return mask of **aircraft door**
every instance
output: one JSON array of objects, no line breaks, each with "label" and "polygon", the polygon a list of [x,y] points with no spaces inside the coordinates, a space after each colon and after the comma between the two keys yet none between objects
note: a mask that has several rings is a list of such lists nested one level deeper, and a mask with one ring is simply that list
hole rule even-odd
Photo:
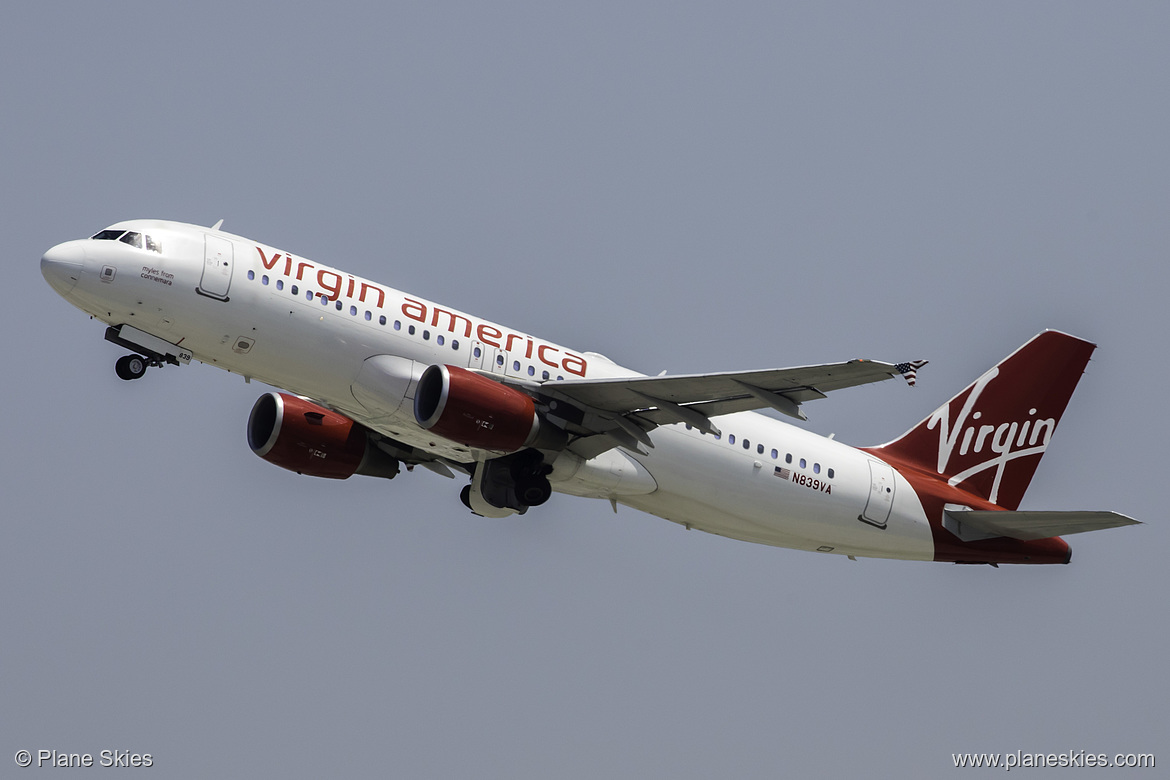
[{"label": "aircraft door", "polygon": [[870,490],[866,505],[859,519],[881,528],[885,527],[892,509],[895,486],[895,476],[893,468],[886,464],[873,460],[869,460],[870,478]]},{"label": "aircraft door", "polygon": [[227,301],[234,262],[233,245],[231,241],[217,236],[205,235],[205,259],[202,277],[197,292],[204,295]]},{"label": "aircraft door", "polygon": [[478,341],[472,341],[470,353],[469,368],[499,373],[504,373],[504,362],[500,359],[507,356],[497,348]]}]

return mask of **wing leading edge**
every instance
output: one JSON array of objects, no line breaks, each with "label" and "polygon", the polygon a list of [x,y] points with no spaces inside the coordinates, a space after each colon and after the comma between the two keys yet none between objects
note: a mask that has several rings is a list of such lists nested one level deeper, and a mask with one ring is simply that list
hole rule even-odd
[{"label": "wing leading edge", "polygon": [[799,406],[807,401],[826,397],[827,392],[881,381],[900,376],[910,381],[914,371],[925,363],[895,364],[859,359],[841,363],[739,372],[650,377],[627,377],[592,380],[569,380],[541,385],[539,392],[569,403],[583,412],[581,423],[584,437],[570,447],[585,457],[619,445],[653,447],[647,432],[659,425],[685,422],[710,433],[720,433],[709,418],[738,412],[769,408],[802,420],[807,419]]}]

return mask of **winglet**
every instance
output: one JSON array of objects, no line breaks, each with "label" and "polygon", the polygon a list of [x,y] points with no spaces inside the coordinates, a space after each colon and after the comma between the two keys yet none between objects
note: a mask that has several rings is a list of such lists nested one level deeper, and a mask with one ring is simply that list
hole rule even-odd
[{"label": "winglet", "polygon": [[221,219],[215,223],[211,228],[213,230],[219,230],[221,227],[225,219]]},{"label": "winglet", "polygon": [[917,370],[930,362],[926,360],[914,360],[916,361],[905,362],[896,364],[895,368],[903,375],[909,386],[913,387],[916,383]]}]

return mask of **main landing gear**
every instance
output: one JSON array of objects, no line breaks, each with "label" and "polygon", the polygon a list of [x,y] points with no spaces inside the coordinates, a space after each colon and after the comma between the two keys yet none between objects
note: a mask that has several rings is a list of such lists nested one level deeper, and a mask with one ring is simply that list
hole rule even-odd
[{"label": "main landing gear", "polygon": [[488,461],[478,465],[471,484],[465,487],[460,496],[463,503],[475,513],[486,516],[506,516],[512,512],[525,513],[529,507],[543,504],[551,497],[552,489],[547,476],[553,468],[545,462],[540,450],[530,449]]},{"label": "main landing gear", "polygon": [[115,371],[120,378],[127,381],[141,378],[145,373],[148,366],[161,366],[160,362],[156,360],[149,360],[137,354],[130,354],[118,359],[115,364]]}]

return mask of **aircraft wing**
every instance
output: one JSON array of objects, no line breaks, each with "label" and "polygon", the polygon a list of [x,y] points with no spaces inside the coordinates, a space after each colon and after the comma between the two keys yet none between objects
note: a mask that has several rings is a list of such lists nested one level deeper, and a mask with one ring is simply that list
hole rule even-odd
[{"label": "aircraft wing", "polygon": [[[770,407],[790,416],[806,419],[800,407],[803,402],[824,397],[827,392],[903,376],[912,384],[915,371],[925,362],[895,364],[859,359],[841,363],[789,368],[708,374],[559,381],[542,385],[540,392],[566,401],[585,412],[581,424],[588,432],[614,439],[628,447],[632,440],[653,447],[645,431],[658,425],[685,422],[713,434],[720,433],[708,418],[731,413]],[[616,446],[614,442],[595,441],[591,446],[579,445],[571,448],[582,455]]]}]

